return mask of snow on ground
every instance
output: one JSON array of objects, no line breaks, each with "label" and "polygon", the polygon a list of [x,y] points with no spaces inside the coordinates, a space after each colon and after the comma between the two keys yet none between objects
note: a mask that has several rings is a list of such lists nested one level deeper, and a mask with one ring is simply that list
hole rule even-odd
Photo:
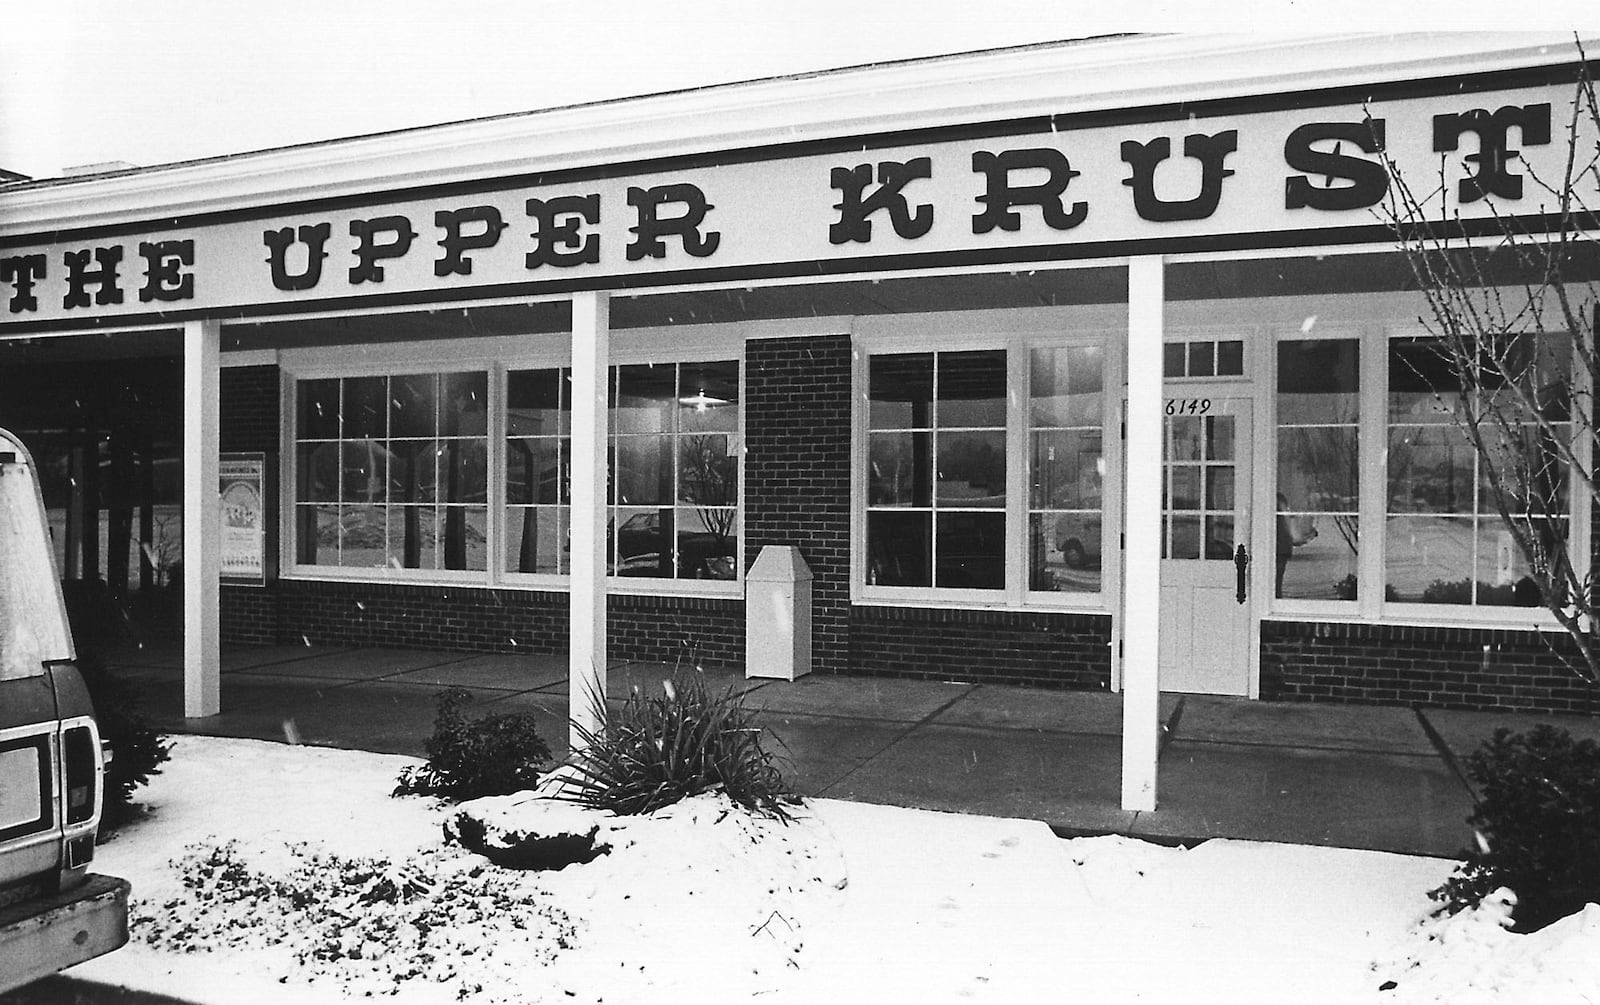
[{"label": "snow on ground", "polygon": [[[340,1002],[372,994],[411,1005],[450,1001],[559,1002],[761,1001],[809,1005],[865,1001],[1116,1002],[1572,1002],[1600,1000],[1600,906],[1530,937],[1506,932],[1489,909],[1419,926],[1431,905],[1426,896],[1454,867],[1449,861],[1349,850],[1215,840],[1185,852],[1116,836],[1059,841],[1040,823],[820,800],[808,802],[789,826],[751,817],[719,795],[700,796],[648,818],[598,819],[609,854],[555,873],[504,870],[442,841],[442,823],[453,810],[430,799],[388,796],[407,757],[183,736],[163,771],[140,796],[152,813],[101,847],[96,868],[133,881],[135,925],[130,946],[72,970],[74,976],[210,1003]],[[521,797],[499,804],[511,818]]]}]

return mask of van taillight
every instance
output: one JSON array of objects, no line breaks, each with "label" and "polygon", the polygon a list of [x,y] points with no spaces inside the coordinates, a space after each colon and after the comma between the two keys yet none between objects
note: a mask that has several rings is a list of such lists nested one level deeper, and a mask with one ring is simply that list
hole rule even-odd
[{"label": "van taillight", "polygon": [[64,732],[63,754],[65,767],[67,804],[66,811],[66,823],[70,825],[89,821],[94,815],[98,782],[96,741],[87,726],[73,726]]}]

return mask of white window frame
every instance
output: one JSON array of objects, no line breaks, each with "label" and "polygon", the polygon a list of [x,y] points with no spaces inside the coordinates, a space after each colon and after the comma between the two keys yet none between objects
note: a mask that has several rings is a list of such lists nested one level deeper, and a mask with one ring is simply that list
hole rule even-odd
[{"label": "white window frame", "polygon": [[[860,317],[854,327],[851,492],[851,601],[866,606],[937,607],[1002,610],[1026,609],[1099,614],[1113,614],[1120,596],[1121,443],[1116,389],[1121,376],[1120,356],[1126,335],[1125,303],[1079,307]],[[1022,389],[1024,393],[1007,393],[1005,580],[1000,590],[889,586],[866,583],[867,471],[869,462],[868,363],[873,355],[936,352],[1005,350],[1008,390]],[[1106,469],[1102,478],[1101,589],[1094,593],[1062,593],[1027,589],[1027,527],[1029,509],[1030,422],[1026,390],[1032,348],[1098,347],[1102,354],[1102,446]]]},{"label": "white window frame", "polygon": [[[570,338],[559,333],[383,344],[383,361],[374,361],[372,346],[342,346],[282,351],[280,355],[280,569],[285,580],[481,587],[565,593],[570,582],[567,575],[508,573],[504,566],[505,500],[506,372],[515,369],[571,368]],[[486,570],[397,569],[382,567],[298,565],[295,516],[297,408],[297,383],[303,380],[447,372],[488,372],[488,458]],[[654,579],[645,577],[607,577],[607,593],[740,599],[744,592],[745,492],[745,403],[747,391],[746,326],[721,324],[651,329],[626,329],[613,332],[609,367],[647,363],[668,364],[737,360],[739,367],[739,404],[736,439],[740,470],[736,525],[740,550],[733,580]]]},{"label": "white window frame", "polygon": [[[1263,498],[1271,501],[1270,511],[1262,514],[1267,526],[1274,529],[1261,540],[1273,542],[1268,547],[1275,550],[1276,495],[1278,490],[1278,350],[1280,343],[1302,341],[1356,341],[1358,353],[1358,393],[1357,452],[1362,466],[1358,488],[1357,528],[1362,545],[1357,555],[1357,597],[1353,601],[1280,598],[1269,593],[1270,615],[1307,620],[1346,620],[1361,614],[1369,602],[1373,589],[1368,580],[1365,559],[1370,547],[1365,543],[1373,540],[1368,514],[1369,488],[1376,488],[1379,500],[1384,497],[1383,481],[1365,460],[1382,454],[1382,417],[1378,421],[1377,440],[1372,440],[1372,403],[1368,393],[1370,348],[1362,327],[1345,325],[1326,328],[1298,329],[1268,328],[1259,341],[1262,354],[1269,357],[1262,373],[1261,413],[1265,416],[1267,452],[1257,467],[1271,484]],[[1262,552],[1275,561],[1272,551]]]},{"label": "white window frame", "polygon": [[[434,355],[427,352],[399,351],[388,361],[374,362],[366,352],[356,356],[347,349],[323,354],[313,365],[299,352],[286,352],[280,360],[281,429],[280,454],[280,579],[349,582],[378,582],[449,585],[486,585],[495,545],[494,518],[497,479],[493,473],[495,417],[500,408],[491,361],[469,351],[458,355]],[[488,421],[487,425],[486,464],[490,465],[485,504],[488,508],[485,526],[486,570],[462,570],[310,565],[299,563],[297,546],[298,384],[303,381],[381,376],[391,377],[443,373],[486,373]]]},{"label": "white window frame", "polygon": [[[705,580],[607,576],[607,591],[613,594],[713,597],[738,600],[743,598],[745,531],[745,424],[748,373],[745,346],[746,332],[743,326],[718,324],[659,329],[626,329],[613,331],[608,369],[608,387],[614,370],[621,366],[647,364],[660,365],[735,360],[739,367],[739,398],[734,448],[739,460],[736,529],[739,551],[732,580]],[[490,562],[496,585],[565,593],[570,577],[564,574],[510,572],[506,567],[503,538],[506,506],[504,468],[506,413],[501,407],[492,418],[496,431],[490,448],[499,501],[490,515],[499,549]],[[506,374],[511,370],[571,368],[568,341],[557,336],[547,351],[531,351],[524,345],[519,353],[505,355],[499,360],[497,376],[491,377],[503,399],[506,389]]]},{"label": "white window frame", "polygon": [[[1377,455],[1386,458],[1381,468],[1381,499],[1374,515],[1377,534],[1377,586],[1374,590],[1379,618],[1383,623],[1564,631],[1553,615],[1542,606],[1532,607],[1466,604],[1430,604],[1387,600],[1386,552],[1388,516],[1388,473],[1387,466],[1389,349],[1393,340],[1426,339],[1433,337],[1425,327],[1412,323],[1385,325],[1367,332],[1381,364],[1381,383],[1373,392],[1378,429]],[[1567,551],[1580,564],[1577,573],[1580,579],[1586,576],[1592,560],[1588,494],[1574,478],[1569,493],[1569,527]],[[1589,400],[1591,377],[1584,370],[1575,348],[1570,372],[1575,399]],[[1588,452],[1593,437],[1582,437],[1580,454]],[[1475,496],[1473,517],[1475,526],[1479,516]],[[1370,400],[1363,390],[1364,413]],[[1456,430],[1454,423],[1445,423],[1445,428]],[[1488,519],[1499,519],[1490,513]]]}]

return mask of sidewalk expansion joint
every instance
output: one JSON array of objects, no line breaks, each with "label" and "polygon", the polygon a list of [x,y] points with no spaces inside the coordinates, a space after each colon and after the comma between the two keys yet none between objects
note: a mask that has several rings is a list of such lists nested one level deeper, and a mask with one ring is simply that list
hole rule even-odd
[{"label": "sidewalk expansion joint", "polygon": [[928,713],[923,718],[909,722],[886,744],[879,750],[871,754],[816,794],[820,797],[825,797],[829,791],[839,785],[897,745],[915,731],[929,724],[936,718],[954,705],[977,691],[983,685],[973,685],[970,689],[953,697]]},{"label": "sidewalk expansion joint", "polygon": [[1421,706],[1413,706],[1413,711],[1423,731],[1454,776],[1466,790],[1476,806],[1481,802],[1479,795],[1461,766],[1458,759],[1442,736],[1427,718]]}]

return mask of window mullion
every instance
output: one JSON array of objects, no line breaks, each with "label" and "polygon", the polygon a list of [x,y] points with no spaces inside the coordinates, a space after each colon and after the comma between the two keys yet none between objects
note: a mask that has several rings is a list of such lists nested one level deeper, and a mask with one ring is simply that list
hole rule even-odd
[{"label": "window mullion", "polygon": [[1387,394],[1389,345],[1387,331],[1368,330],[1360,348],[1358,456],[1368,462],[1361,465],[1358,522],[1360,546],[1358,557],[1358,615],[1364,619],[1375,620],[1382,614],[1386,587],[1384,559],[1388,501],[1388,463],[1370,463],[1387,456],[1388,418]]},{"label": "window mullion", "polygon": [[1029,568],[1028,541],[1031,448],[1027,396],[1030,354],[1025,343],[1014,341],[1007,346],[1007,388],[1006,473],[1005,592],[1009,605],[1020,606],[1025,601]]}]

